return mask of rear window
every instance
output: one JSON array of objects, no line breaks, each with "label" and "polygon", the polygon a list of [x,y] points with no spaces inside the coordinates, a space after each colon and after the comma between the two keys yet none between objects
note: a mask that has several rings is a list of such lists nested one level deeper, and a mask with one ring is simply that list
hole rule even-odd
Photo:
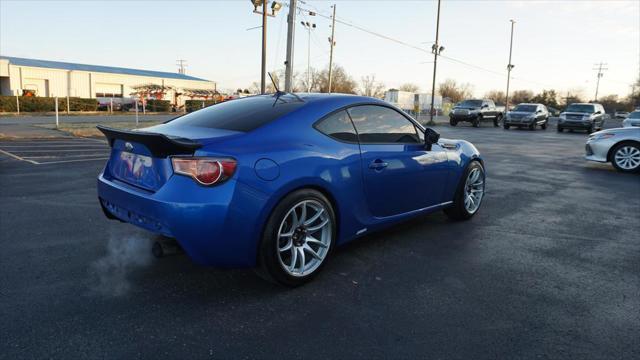
[{"label": "rear window", "polygon": [[630,113],[628,117],[632,119],[640,119],[640,111],[635,111],[631,113]]},{"label": "rear window", "polygon": [[282,95],[278,97],[274,96],[255,96],[223,102],[183,116],[169,122],[171,126],[192,126],[212,128],[236,131],[247,132],[255,129],[300,108],[305,103],[295,97],[290,95]]}]

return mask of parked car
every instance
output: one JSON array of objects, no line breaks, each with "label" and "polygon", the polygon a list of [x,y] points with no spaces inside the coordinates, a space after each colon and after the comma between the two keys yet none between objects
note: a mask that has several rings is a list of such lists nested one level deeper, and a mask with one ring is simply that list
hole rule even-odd
[{"label": "parked car", "polygon": [[594,103],[573,103],[568,106],[566,110],[562,113],[560,115],[556,131],[561,132],[565,129],[574,130],[585,130],[589,133],[592,133],[596,130],[600,130],[603,128],[605,120],[605,112],[602,105]]},{"label": "parked car", "polygon": [[526,127],[533,131],[538,125],[543,129],[546,129],[548,125],[549,113],[544,105],[535,103],[523,103],[517,105],[513,110],[507,113],[503,124],[504,129],[508,129],[512,126],[521,127]]},{"label": "parked car", "polygon": [[120,220],[176,240],[196,263],[226,267],[258,267],[263,276],[288,286],[297,286],[309,280],[318,273],[335,247],[403,220],[442,209],[451,219],[464,220],[476,214],[484,197],[485,175],[483,162],[477,149],[468,141],[439,139],[438,133],[423,126],[397,108],[379,99],[349,95],[301,94],[278,93],[274,95],[261,95],[223,102],[158,125],[136,131],[97,127],[106,135],[112,153],[97,182],[99,201],[107,218]]},{"label": "parked car", "polygon": [[486,99],[482,100],[474,99],[465,100],[457,104],[452,110],[449,115],[450,119],[450,125],[455,126],[460,122],[466,121],[471,123],[475,127],[479,127],[482,121],[492,121],[495,127],[499,126],[504,114],[502,110],[497,109],[494,102]]},{"label": "parked car", "polygon": [[550,118],[551,117],[558,117],[560,113],[560,110],[553,107],[547,106],[547,110],[548,110]]},{"label": "parked car", "polygon": [[630,113],[628,117],[622,122],[623,127],[640,127],[640,111],[635,111]]},{"label": "parked car", "polygon": [[610,162],[618,171],[625,172],[636,172],[640,171],[640,127],[628,127],[623,128],[608,129],[591,134],[588,139],[586,145],[586,159],[591,161],[604,162]]},{"label": "parked car", "polygon": [[628,117],[629,116],[629,112],[625,111],[617,111],[614,113],[614,117],[617,118],[624,119]]}]

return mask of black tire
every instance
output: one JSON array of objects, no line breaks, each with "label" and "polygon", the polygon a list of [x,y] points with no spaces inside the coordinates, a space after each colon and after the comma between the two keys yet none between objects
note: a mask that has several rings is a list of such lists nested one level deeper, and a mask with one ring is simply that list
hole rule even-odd
[{"label": "black tire", "polygon": [[[444,210],[444,213],[451,219],[456,221],[467,220],[474,216],[480,209],[480,208],[471,213],[466,209],[464,200],[465,192],[465,183],[470,172],[475,168],[479,168],[482,174],[483,182],[486,182],[484,168],[480,162],[475,160],[470,162],[459,181],[453,201],[452,205]],[[482,202],[480,204],[481,207]]]},{"label": "black tire", "polygon": [[548,121],[548,119],[546,119],[544,123],[541,126],[542,129],[545,130],[547,129]]},{"label": "black tire", "polygon": [[499,127],[500,125],[501,120],[502,122],[502,116],[503,115],[499,114],[494,118],[494,127]]},{"label": "black tire", "polygon": [[457,127],[457,121],[453,119],[450,118],[450,125],[455,127],[456,125]]},{"label": "black tire", "polygon": [[[280,202],[273,210],[266,224],[258,250],[258,264],[257,273],[264,279],[289,287],[296,287],[304,284],[310,281],[322,270],[331,254],[335,244],[337,224],[334,210],[329,200],[321,192],[311,189],[302,189],[293,192],[283,198]],[[319,267],[309,274],[302,276],[293,276],[287,273],[281,264],[278,258],[278,233],[280,225],[284,218],[292,207],[296,204],[305,200],[314,200],[322,204],[327,211],[332,224],[331,229],[331,241],[328,252]]]},{"label": "black tire", "polygon": [[563,132],[563,128],[559,126],[557,128],[557,132]]},{"label": "black tire", "polygon": [[472,122],[472,126],[477,128],[478,127],[480,126],[480,123],[482,119],[481,116],[477,116]]},{"label": "black tire", "polygon": [[615,157],[618,151],[625,147],[629,147],[634,148],[640,151],[640,144],[632,142],[623,142],[616,145],[613,149],[610,154],[610,158],[608,159],[612,164],[616,170],[625,173],[633,173],[640,172],[640,165],[636,166],[635,168],[629,169],[622,168],[615,160]]},{"label": "black tire", "polygon": [[528,127],[529,130],[535,130],[536,128],[536,124],[535,119]]},{"label": "black tire", "polygon": [[595,128],[593,124],[587,129],[587,133],[589,134],[593,134],[591,133],[595,132]]},{"label": "black tire", "polygon": [[503,124],[503,128],[506,130],[509,130],[510,126],[511,125],[505,124]]}]

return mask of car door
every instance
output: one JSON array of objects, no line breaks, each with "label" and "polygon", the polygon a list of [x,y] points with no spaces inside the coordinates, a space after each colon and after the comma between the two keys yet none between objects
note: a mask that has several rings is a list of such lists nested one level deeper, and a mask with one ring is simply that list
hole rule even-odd
[{"label": "car door", "polygon": [[494,118],[497,116],[497,111],[495,105],[496,104],[492,101],[487,101],[488,108],[488,112],[489,116],[493,119]]},{"label": "car door", "polygon": [[381,105],[359,105],[347,109],[357,131],[361,152],[361,162],[363,173],[363,186],[369,209],[375,217],[386,217],[404,213],[438,204],[443,201],[443,192],[448,172],[447,155],[443,148],[436,144],[430,151],[426,151],[421,134],[412,121],[397,110]]}]

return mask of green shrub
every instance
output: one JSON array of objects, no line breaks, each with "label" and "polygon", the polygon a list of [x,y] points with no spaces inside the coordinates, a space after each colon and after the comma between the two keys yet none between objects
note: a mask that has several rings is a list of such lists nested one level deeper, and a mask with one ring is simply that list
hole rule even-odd
[{"label": "green shrub", "polygon": [[[55,111],[55,98],[47,97],[26,97],[23,96],[19,97],[20,107],[20,112],[50,112]],[[98,103],[96,99],[86,99],[71,97],[69,100],[70,111],[96,111]],[[16,96],[0,96],[0,112],[17,112]],[[58,108],[60,112],[66,112],[67,108],[67,98],[58,98]]]},{"label": "green shrub", "polygon": [[217,102],[218,101],[212,99],[210,100],[186,100],[185,103],[186,110],[187,112],[191,112],[199,110],[205,107],[207,107],[216,104]]},{"label": "green shrub", "polygon": [[153,112],[169,112],[171,108],[171,106],[170,101],[166,100],[159,100],[151,99],[146,101],[146,108],[145,106],[146,111]]}]

